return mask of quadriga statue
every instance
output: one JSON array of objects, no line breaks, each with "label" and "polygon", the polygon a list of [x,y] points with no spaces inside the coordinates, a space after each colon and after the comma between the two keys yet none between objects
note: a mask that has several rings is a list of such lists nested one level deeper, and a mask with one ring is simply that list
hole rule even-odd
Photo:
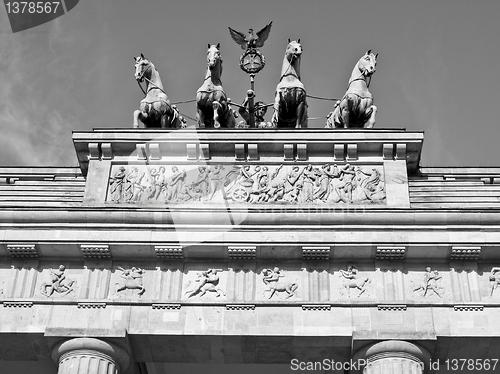
[{"label": "quadriga statue", "polygon": [[175,106],[171,104],[169,99],[163,88],[163,85],[159,74],[152,62],[151,62],[142,55],[135,57],[135,78],[139,84],[146,80],[147,88],[145,92],[146,97],[141,102],[138,110],[134,111],[134,119],[133,128],[139,128],[139,121],[143,123],[146,128],[180,128],[186,127],[185,121]]},{"label": "quadriga statue", "polygon": [[276,88],[274,108],[274,113],[271,121],[274,127],[281,128],[307,128],[307,111],[306,92],[300,77],[300,63],[303,50],[299,40],[295,41],[289,41],[284,58],[279,82]]},{"label": "quadriga statue", "polygon": [[369,80],[376,70],[376,61],[378,54],[374,55],[369,49],[359,60],[355,66],[350,77],[347,90],[344,96],[341,100],[336,102],[333,112],[330,112],[327,118],[326,128],[348,128],[352,127],[361,128],[372,128],[375,123],[375,116],[378,108],[373,103],[373,97],[369,90]]}]

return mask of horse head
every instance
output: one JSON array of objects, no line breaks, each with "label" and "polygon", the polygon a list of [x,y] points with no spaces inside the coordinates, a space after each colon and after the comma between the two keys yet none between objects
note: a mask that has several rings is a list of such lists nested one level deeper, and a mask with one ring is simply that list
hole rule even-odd
[{"label": "horse head", "polygon": [[362,56],[358,62],[357,67],[362,74],[366,77],[368,77],[372,75],[376,70],[377,61],[376,60],[378,56],[378,54],[373,54],[370,49],[364,54],[366,55]]},{"label": "horse head", "polygon": [[296,60],[300,58],[303,51],[303,49],[300,43],[300,38],[296,41],[292,41],[289,39],[285,54],[288,61],[291,63]]},{"label": "horse head", "polygon": [[208,44],[207,57],[207,63],[210,70],[215,70],[219,65],[221,70],[222,70],[222,58],[220,52],[220,43],[216,44],[218,45],[212,45]]},{"label": "horse head", "polygon": [[137,57],[134,57],[135,63],[135,79],[140,82],[143,82],[144,78],[145,77],[149,79],[150,78],[152,73],[152,69],[154,69],[154,66],[148,59],[147,60],[141,52],[141,55]]}]

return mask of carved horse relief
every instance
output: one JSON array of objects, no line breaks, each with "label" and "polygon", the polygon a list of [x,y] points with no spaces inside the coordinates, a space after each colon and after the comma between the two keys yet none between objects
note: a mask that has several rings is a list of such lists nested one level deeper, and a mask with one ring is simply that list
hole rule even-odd
[{"label": "carved horse relief", "polygon": [[307,127],[307,111],[306,92],[300,77],[300,67],[301,57],[303,50],[299,40],[297,41],[289,41],[286,50],[282,66],[280,80],[277,86],[275,95],[274,112],[272,119],[273,127],[284,128],[296,128]]},{"label": "carved horse relief", "polygon": [[145,92],[146,97],[140,102],[139,110],[134,111],[133,115],[134,119],[133,128],[139,128],[139,121],[143,123],[146,128],[176,128],[185,127],[185,123],[175,106],[171,105],[170,101],[165,93],[161,79],[159,74],[152,62],[146,59],[142,53],[140,57],[135,57],[135,78],[139,84],[146,80],[147,88]]},{"label": "carved horse relief", "polygon": [[223,89],[221,80],[222,70],[222,58],[220,52],[220,44],[214,45],[209,44],[207,52],[207,68],[205,78],[202,86],[198,89],[196,98],[197,106],[197,120],[200,128],[210,127],[217,128],[223,127],[230,128],[234,128],[236,124],[233,112],[228,103],[227,97]]},{"label": "carved horse relief", "polygon": [[378,108],[373,103],[373,95],[368,91],[369,84],[368,80],[376,70],[376,59],[378,55],[374,55],[369,49],[362,58],[358,61],[353,70],[349,81],[348,88],[343,98],[335,103],[334,111],[329,113],[327,119],[326,128],[347,128],[351,127],[368,128],[372,128],[375,123],[375,116]]}]

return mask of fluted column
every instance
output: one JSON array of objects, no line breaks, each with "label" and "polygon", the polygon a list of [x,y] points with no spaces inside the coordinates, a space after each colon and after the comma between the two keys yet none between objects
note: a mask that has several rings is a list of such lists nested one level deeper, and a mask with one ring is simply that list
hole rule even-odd
[{"label": "fluted column", "polygon": [[52,351],[52,357],[58,365],[58,374],[119,374],[126,370],[130,363],[130,356],[125,350],[114,344],[99,339],[91,338],[75,338],[60,343],[55,346]]},{"label": "fluted column", "polygon": [[365,363],[363,374],[424,374],[429,366],[431,356],[427,350],[415,344],[404,341],[391,340],[377,343],[364,348],[357,352],[354,356],[354,361]]}]

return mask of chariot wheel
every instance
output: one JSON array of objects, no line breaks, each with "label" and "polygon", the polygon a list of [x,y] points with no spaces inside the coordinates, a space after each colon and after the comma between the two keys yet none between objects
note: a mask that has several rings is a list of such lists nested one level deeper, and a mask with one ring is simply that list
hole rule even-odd
[{"label": "chariot wheel", "polygon": [[235,188],[232,193],[232,198],[234,201],[243,202],[248,200],[249,195],[248,191],[244,188],[240,186],[239,186]]}]

